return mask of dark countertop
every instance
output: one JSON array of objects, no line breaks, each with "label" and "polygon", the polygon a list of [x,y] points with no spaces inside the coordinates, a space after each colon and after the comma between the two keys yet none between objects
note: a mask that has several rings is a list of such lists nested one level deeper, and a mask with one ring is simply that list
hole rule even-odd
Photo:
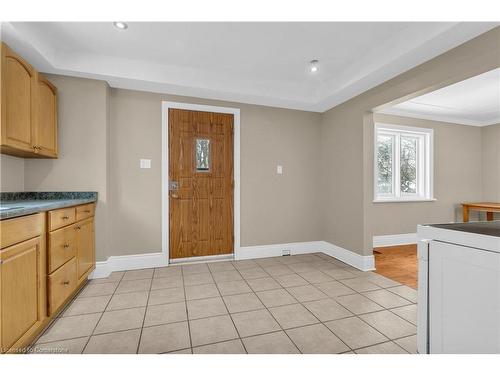
[{"label": "dark countertop", "polygon": [[458,223],[440,224],[432,224],[428,226],[439,228],[458,231],[492,236],[496,237],[500,237],[500,220],[495,221],[477,222]]},{"label": "dark countertop", "polygon": [[11,192],[6,193],[0,193],[0,220],[4,219],[17,217],[50,210],[68,207],[78,205],[95,202],[97,201],[97,192]]}]

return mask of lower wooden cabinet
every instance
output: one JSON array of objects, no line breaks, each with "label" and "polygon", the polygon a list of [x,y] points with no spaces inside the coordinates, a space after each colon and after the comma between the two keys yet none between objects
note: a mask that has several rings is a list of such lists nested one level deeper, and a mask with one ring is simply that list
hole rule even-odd
[{"label": "lower wooden cabinet", "polygon": [[49,275],[48,280],[49,310],[49,314],[53,316],[57,311],[72,294],[75,290],[77,285],[77,265],[76,258],[73,258],[57,270]]},{"label": "lower wooden cabinet", "polygon": [[[95,266],[94,231],[94,203],[90,204],[56,210],[48,212],[49,228],[48,256],[49,260],[48,292],[49,308],[50,315],[55,314],[75,291],[86,279]],[[65,221],[60,218],[67,218],[65,226]]]},{"label": "lower wooden cabinet", "polygon": [[[44,226],[45,218],[43,214],[38,214],[16,219],[15,226],[10,222],[4,221],[0,222],[0,230],[4,233],[12,230],[10,237],[11,241],[16,241],[16,236],[23,241],[0,250],[0,352],[22,352],[42,327],[47,320],[46,307],[46,263],[45,232]],[[23,228],[34,225],[40,229],[38,232],[31,231],[33,238],[26,240],[22,237],[27,234],[22,230],[16,230],[17,224]],[[2,246],[9,242],[2,242]]]},{"label": "lower wooden cabinet", "polygon": [[0,221],[0,353],[24,351],[85,282],[95,267],[94,226],[94,204],[69,208],[78,214],[64,227],[58,219],[53,231],[46,224],[55,224],[54,219],[58,218],[61,210],[52,211]]},{"label": "lower wooden cabinet", "polygon": [[52,273],[69,260],[76,256],[77,246],[77,233],[73,225],[50,232],[48,235],[48,273]]},{"label": "lower wooden cabinet", "polygon": [[94,267],[95,263],[94,238],[94,217],[89,218],[76,223],[76,227],[77,233],[76,238],[77,268],[78,272],[77,275],[79,280],[87,274]]}]

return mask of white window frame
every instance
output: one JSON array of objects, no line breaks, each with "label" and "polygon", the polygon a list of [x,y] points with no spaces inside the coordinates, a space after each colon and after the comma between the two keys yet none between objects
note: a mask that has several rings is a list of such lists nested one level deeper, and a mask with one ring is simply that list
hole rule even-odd
[{"label": "white window frame", "polygon": [[[433,181],[434,169],[433,164],[434,150],[433,152],[434,133],[433,129],[412,127],[380,123],[375,123],[374,136],[374,202],[409,202],[434,201],[433,190]],[[417,193],[405,193],[401,192],[400,172],[400,137],[405,135],[417,138],[417,158],[419,159],[417,165]],[[378,154],[378,134],[390,135],[394,137],[393,153],[392,158],[393,163],[392,170],[392,193],[378,194],[378,166],[377,162]]]}]

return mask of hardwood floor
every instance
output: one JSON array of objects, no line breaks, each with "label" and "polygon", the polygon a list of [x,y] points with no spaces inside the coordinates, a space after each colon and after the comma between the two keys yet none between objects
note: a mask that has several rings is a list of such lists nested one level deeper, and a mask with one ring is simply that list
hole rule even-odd
[{"label": "hardwood floor", "polygon": [[412,288],[417,289],[418,266],[417,257],[417,247],[414,243],[413,245],[405,245],[374,248],[374,251],[376,270],[375,272],[399,282]]}]

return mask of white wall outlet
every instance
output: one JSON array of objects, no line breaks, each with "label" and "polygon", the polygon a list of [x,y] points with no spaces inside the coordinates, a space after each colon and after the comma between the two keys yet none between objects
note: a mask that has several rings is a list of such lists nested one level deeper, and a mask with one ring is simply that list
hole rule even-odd
[{"label": "white wall outlet", "polygon": [[283,166],[281,165],[277,165],[276,172],[277,174],[282,175],[283,173]]},{"label": "white wall outlet", "polygon": [[143,169],[147,169],[151,168],[151,159],[140,159],[140,168]]},{"label": "white wall outlet", "polygon": [[282,252],[282,256],[289,256],[291,255],[291,251],[288,249],[283,249]]}]

